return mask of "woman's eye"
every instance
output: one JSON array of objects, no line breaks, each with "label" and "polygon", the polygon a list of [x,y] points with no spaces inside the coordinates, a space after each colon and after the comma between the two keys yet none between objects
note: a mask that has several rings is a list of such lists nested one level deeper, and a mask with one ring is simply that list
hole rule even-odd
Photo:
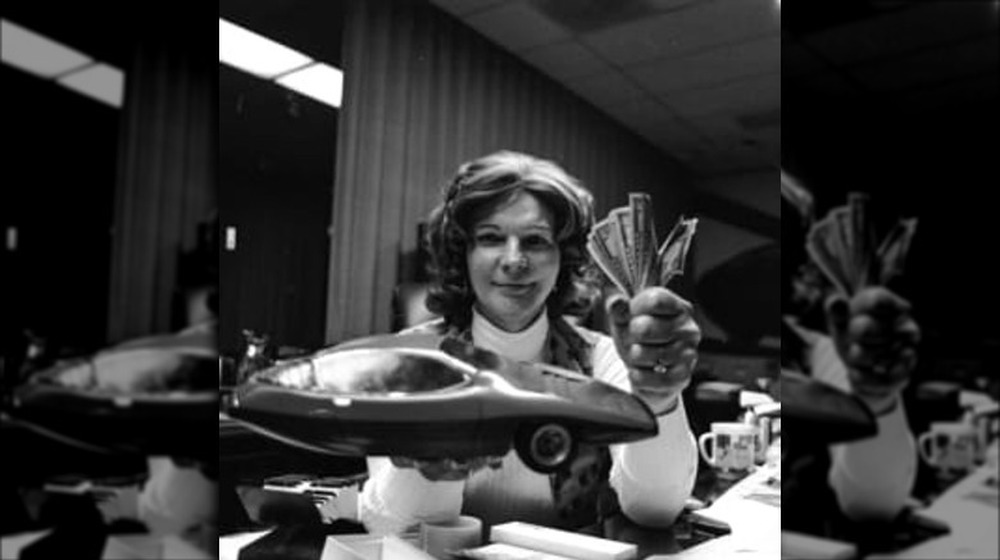
[{"label": "woman's eye", "polygon": [[475,240],[478,245],[491,245],[502,244],[504,240],[501,235],[490,233],[481,233],[476,236]]},{"label": "woman's eye", "polygon": [[532,237],[525,238],[523,242],[525,247],[529,248],[538,249],[547,248],[552,245],[551,241],[547,238],[542,236],[530,236]]}]

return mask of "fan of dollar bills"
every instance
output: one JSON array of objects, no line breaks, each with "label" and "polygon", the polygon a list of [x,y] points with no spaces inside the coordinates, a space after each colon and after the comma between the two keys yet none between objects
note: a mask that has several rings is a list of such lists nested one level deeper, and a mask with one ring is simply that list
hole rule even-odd
[{"label": "fan of dollar bills", "polygon": [[848,195],[848,205],[834,208],[821,220],[813,224],[807,236],[806,247],[811,258],[837,290],[849,297],[866,286],[875,285],[886,285],[889,281],[903,273],[905,262],[917,224],[917,218],[900,219],[886,237],[879,243],[868,211],[869,195],[853,192]]},{"label": "fan of dollar bills", "polygon": [[649,287],[656,286],[665,286],[675,277],[683,274],[685,261],[697,224],[697,218],[686,219],[682,216],[665,241],[658,249],[650,195],[643,193],[629,193],[629,206],[613,209],[606,218],[595,225],[588,238],[587,248],[601,270],[617,288],[630,297]]}]

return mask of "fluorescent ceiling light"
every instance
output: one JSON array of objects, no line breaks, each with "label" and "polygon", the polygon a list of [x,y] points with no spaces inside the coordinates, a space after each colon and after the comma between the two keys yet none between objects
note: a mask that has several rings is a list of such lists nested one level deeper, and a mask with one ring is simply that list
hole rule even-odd
[{"label": "fluorescent ceiling light", "polygon": [[343,72],[324,63],[318,63],[301,70],[283,76],[275,81],[284,86],[335,108],[339,108],[341,104],[343,83]]},{"label": "fluorescent ceiling light", "polygon": [[220,18],[219,23],[219,61],[261,78],[271,78],[311,63],[312,59],[294,50]]},{"label": "fluorescent ceiling light", "polygon": [[2,62],[39,76],[50,78],[93,62],[90,58],[72,49],[6,20],[0,20],[0,35],[2,39]]},{"label": "fluorescent ceiling light", "polygon": [[122,70],[100,63],[60,78],[58,82],[67,87],[117,108],[121,107],[122,103],[124,87],[124,75]]}]

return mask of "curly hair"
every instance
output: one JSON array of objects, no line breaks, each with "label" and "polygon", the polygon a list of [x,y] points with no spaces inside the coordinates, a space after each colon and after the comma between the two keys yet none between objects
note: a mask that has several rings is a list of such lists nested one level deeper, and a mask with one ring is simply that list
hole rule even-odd
[{"label": "curly hair", "polygon": [[470,230],[477,218],[521,192],[528,192],[535,196],[555,217],[555,237],[561,260],[555,287],[546,300],[549,315],[586,315],[598,298],[597,275],[586,250],[587,237],[593,224],[593,196],[579,182],[554,162],[511,151],[500,151],[462,164],[453,178],[444,190],[442,203],[433,210],[428,221],[425,240],[430,259],[428,268],[432,283],[425,303],[430,311],[443,317],[447,324],[463,328],[471,322],[472,308],[476,297],[472,289],[467,268],[467,257],[471,241]]}]

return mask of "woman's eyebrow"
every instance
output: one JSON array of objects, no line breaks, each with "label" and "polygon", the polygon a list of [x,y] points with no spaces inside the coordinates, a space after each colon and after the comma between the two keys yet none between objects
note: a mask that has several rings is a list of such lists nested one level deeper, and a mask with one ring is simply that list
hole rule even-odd
[{"label": "woman's eyebrow", "polygon": [[[551,232],[552,228],[551,225],[545,222],[540,222],[536,223],[526,224],[518,227],[517,229],[524,231],[525,230]],[[491,230],[501,230],[505,229],[501,225],[490,222],[486,222],[475,225],[473,229],[474,231]]]},{"label": "woman's eyebrow", "polygon": [[523,229],[534,230],[541,230],[547,232],[553,231],[551,225],[545,222],[541,222],[534,224],[529,224]]}]

